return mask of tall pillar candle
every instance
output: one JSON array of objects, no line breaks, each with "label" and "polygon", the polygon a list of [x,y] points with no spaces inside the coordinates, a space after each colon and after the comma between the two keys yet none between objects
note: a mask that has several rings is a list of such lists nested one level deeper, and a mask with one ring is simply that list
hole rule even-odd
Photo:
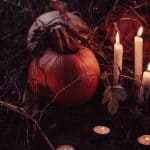
[{"label": "tall pillar candle", "polygon": [[143,32],[143,27],[140,27],[137,33],[137,36],[134,37],[134,52],[135,50],[134,54],[135,64],[134,70],[135,74],[135,79],[139,81],[139,80],[141,81],[143,70],[143,38],[141,36]]},{"label": "tall pillar candle", "polygon": [[123,56],[123,46],[120,44],[119,35],[117,31],[116,38],[116,43],[114,45],[114,68],[113,72],[114,78],[114,85],[118,85],[119,75],[120,77],[120,71],[122,70]]}]

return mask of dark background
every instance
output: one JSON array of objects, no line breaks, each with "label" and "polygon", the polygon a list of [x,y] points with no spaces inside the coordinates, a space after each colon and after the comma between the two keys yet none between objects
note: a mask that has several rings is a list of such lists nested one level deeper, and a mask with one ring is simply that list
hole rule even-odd
[{"label": "dark background", "polygon": [[[146,149],[137,143],[137,137],[142,134],[146,133],[150,133],[150,117],[146,114],[141,114],[140,110],[135,110],[133,102],[136,100],[131,98],[127,103],[123,104],[116,115],[112,116],[108,113],[106,107],[101,104],[102,93],[103,89],[100,87],[92,101],[89,103],[77,108],[73,108],[65,109],[53,107],[49,108],[40,122],[42,128],[55,147],[62,144],[71,144],[78,150],[137,150]],[[26,41],[28,29],[36,17],[45,12],[50,10],[49,5],[49,0],[0,0],[0,100],[7,100],[14,104],[21,104],[23,93],[27,84],[28,67],[31,60],[30,53],[26,47]],[[38,132],[34,129],[33,125],[24,118],[17,114],[3,107],[0,107],[0,150],[44,150],[48,149]],[[69,11],[78,11],[83,19],[91,26],[95,27],[102,24],[101,18],[104,18],[107,14],[113,8],[116,1],[114,0],[66,0],[65,2]],[[94,126],[99,124],[103,124],[111,128],[111,132],[109,136],[101,137],[95,135],[92,130]],[[132,7],[146,3],[144,2],[150,3],[148,0],[119,0],[116,6],[132,6]],[[149,15],[149,10],[144,9],[145,15]]]}]

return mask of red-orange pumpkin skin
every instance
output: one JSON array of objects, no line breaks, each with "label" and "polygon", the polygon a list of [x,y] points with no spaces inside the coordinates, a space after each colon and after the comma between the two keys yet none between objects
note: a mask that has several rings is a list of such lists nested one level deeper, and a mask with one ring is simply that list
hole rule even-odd
[{"label": "red-orange pumpkin skin", "polygon": [[[67,107],[70,106],[75,106],[83,104],[87,102],[94,94],[97,88],[100,71],[99,65],[92,51],[80,45],[79,47],[79,51],[77,53],[73,54],[59,54],[54,51],[50,49],[46,49],[46,50],[40,58],[35,58],[31,63],[29,69],[29,83],[34,93],[35,93],[41,96],[49,98],[51,100],[56,96],[54,95],[58,94],[54,103],[55,104]],[[59,93],[60,94],[57,93],[61,90],[63,91]],[[65,90],[61,89],[65,88]],[[71,84],[68,86],[66,85]]]}]

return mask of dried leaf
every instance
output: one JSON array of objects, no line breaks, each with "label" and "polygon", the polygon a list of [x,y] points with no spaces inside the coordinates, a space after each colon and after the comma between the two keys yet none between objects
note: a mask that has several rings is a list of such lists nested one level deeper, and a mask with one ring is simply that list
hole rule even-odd
[{"label": "dried leaf", "polygon": [[119,102],[115,99],[113,98],[112,100],[108,102],[108,112],[112,115],[116,114],[119,108]]},{"label": "dried leaf", "polygon": [[109,86],[109,88],[108,86],[104,92],[104,96],[102,102],[102,104],[104,104],[108,102],[108,112],[113,115],[116,113],[117,113],[117,112],[119,108],[119,102],[122,102],[126,100],[128,96],[124,88],[120,86],[112,86],[114,87]]},{"label": "dried leaf", "polygon": [[119,101],[123,101],[122,102],[126,100],[128,96],[124,88],[120,86],[114,86],[113,85],[112,90],[113,97]]},{"label": "dried leaf", "polygon": [[112,95],[111,86],[109,86],[105,89],[104,94],[104,96],[102,100],[102,104],[104,104],[111,100]]}]

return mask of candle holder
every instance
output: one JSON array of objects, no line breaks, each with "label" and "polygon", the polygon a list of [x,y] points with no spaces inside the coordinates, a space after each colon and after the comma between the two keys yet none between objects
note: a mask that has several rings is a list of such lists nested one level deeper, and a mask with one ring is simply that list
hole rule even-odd
[{"label": "candle holder", "polygon": [[110,133],[111,131],[109,127],[101,125],[98,125],[94,127],[93,130],[92,134],[94,138],[93,137],[95,143],[96,142],[97,142],[106,140],[110,138]]},{"label": "candle holder", "polygon": [[62,145],[58,146],[56,150],[75,150],[73,146],[69,145]]},{"label": "candle holder", "polygon": [[137,144],[136,149],[139,150],[149,150],[150,148],[150,135],[146,134],[145,135],[139,136],[137,139]]}]

